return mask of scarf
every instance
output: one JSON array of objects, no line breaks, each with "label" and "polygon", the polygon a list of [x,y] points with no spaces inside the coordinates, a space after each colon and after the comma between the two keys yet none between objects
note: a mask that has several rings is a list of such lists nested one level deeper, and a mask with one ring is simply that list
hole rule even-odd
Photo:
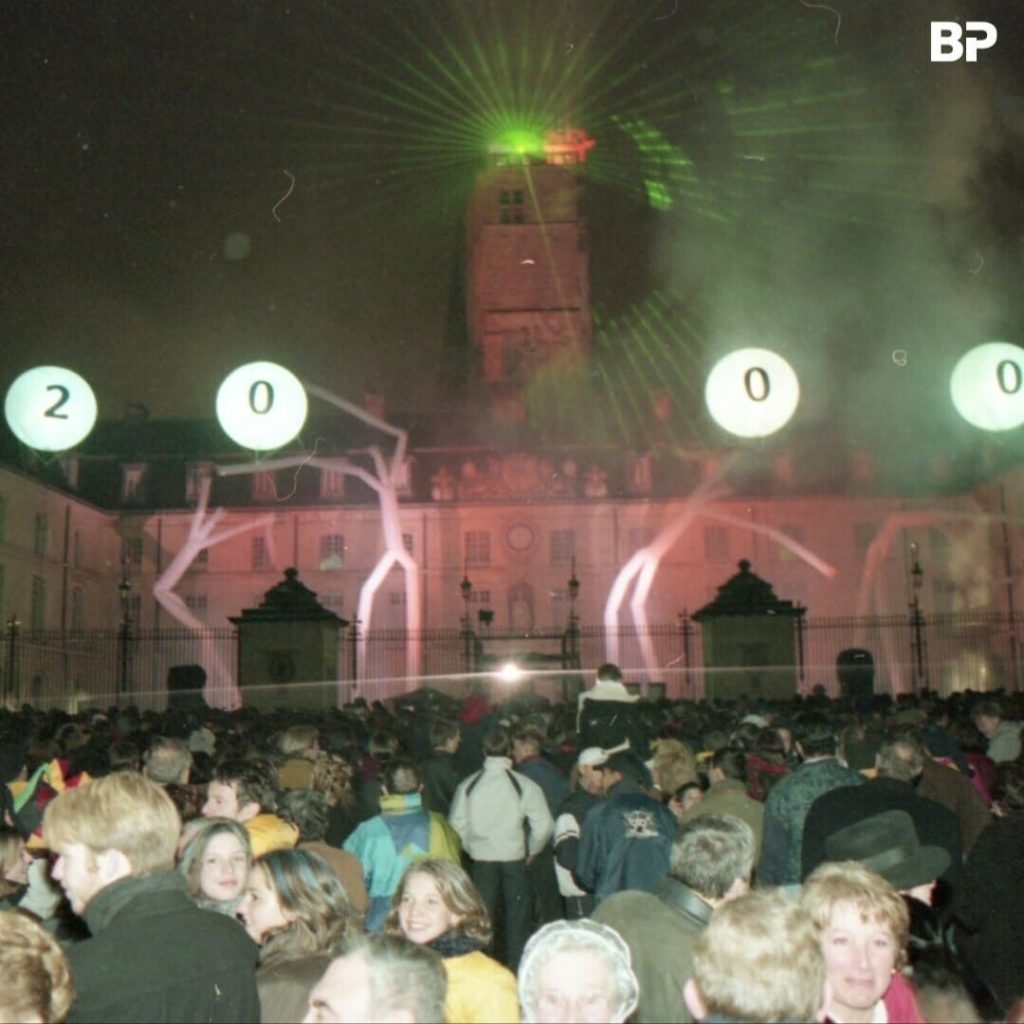
[{"label": "scarf", "polygon": [[460,956],[484,949],[486,944],[470,937],[461,931],[452,929],[442,934],[425,945],[437,953],[443,958],[450,958]]}]

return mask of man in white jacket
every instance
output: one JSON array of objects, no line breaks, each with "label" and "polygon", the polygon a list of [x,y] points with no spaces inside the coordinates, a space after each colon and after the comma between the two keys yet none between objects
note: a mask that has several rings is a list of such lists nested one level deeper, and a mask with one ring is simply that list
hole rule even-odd
[{"label": "man in white jacket", "polygon": [[503,920],[504,928],[498,935],[501,958],[514,971],[531,930],[531,897],[527,871],[528,860],[542,850],[552,837],[554,824],[542,790],[535,782],[513,770],[509,737],[504,730],[496,729],[487,734],[483,746],[485,758],[483,769],[462,780],[453,798],[449,821],[461,838],[464,849],[472,859],[472,876],[494,923]]}]

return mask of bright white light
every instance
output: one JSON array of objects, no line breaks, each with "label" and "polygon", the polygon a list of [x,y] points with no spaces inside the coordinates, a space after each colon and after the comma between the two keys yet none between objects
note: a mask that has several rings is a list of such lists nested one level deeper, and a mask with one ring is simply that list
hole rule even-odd
[{"label": "bright white light", "polygon": [[524,673],[514,662],[507,662],[502,665],[497,674],[499,679],[503,682],[508,683],[513,683],[521,679]]},{"label": "bright white light", "polygon": [[222,383],[216,396],[216,411],[218,420],[225,433],[240,446],[256,451],[269,451],[279,448],[294,438],[305,423],[308,407],[306,392],[301,383],[290,371],[274,363],[264,361],[247,364],[231,372]]},{"label": "bright white light", "polygon": [[800,394],[798,379],[794,370],[784,358],[769,349],[748,348],[731,352],[716,363],[706,381],[705,398],[709,412],[718,424],[731,433],[741,437],[765,437],[777,431],[787,423],[797,408]]},{"label": "bright white light", "polygon": [[950,392],[952,401],[959,414],[970,424],[987,431],[1005,431],[1014,429],[1024,423],[1024,349],[1011,343],[994,341],[975,346],[959,360],[950,377]]},{"label": "bright white light", "polygon": [[39,366],[24,372],[13,382],[6,395],[4,410],[7,423],[17,438],[31,448],[43,451],[64,451],[80,443],[92,430],[97,418],[97,402],[91,387],[86,380],[72,370],[54,366]]}]

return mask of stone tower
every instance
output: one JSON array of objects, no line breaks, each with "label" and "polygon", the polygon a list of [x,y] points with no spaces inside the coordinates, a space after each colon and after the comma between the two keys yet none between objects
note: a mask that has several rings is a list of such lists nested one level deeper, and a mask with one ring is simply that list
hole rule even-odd
[{"label": "stone tower", "polygon": [[542,140],[520,140],[491,146],[489,167],[478,174],[467,217],[468,239],[467,309],[470,338],[482,356],[483,378],[495,415],[505,420],[522,418],[524,411],[524,388],[540,368],[585,357],[590,351],[591,329],[586,225],[582,207],[584,164],[593,142],[583,131],[567,129],[550,133]]}]

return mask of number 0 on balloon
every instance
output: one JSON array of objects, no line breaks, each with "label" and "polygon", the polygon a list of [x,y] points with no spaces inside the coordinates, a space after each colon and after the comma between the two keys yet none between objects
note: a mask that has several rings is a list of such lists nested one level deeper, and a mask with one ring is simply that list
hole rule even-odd
[{"label": "number 0 on balloon", "polygon": [[742,437],[765,437],[781,429],[793,415],[799,402],[799,383],[795,372],[784,358],[769,349],[749,348],[732,352],[717,362],[708,377],[705,389],[705,399],[710,414],[719,425],[732,434]]},{"label": "number 0 on balloon", "polygon": [[231,372],[222,383],[216,396],[216,412],[219,423],[229,437],[242,447],[256,451],[269,451],[279,448],[293,439],[305,424],[308,408],[306,392],[301,383],[290,371],[274,363],[265,361],[246,364]]}]

